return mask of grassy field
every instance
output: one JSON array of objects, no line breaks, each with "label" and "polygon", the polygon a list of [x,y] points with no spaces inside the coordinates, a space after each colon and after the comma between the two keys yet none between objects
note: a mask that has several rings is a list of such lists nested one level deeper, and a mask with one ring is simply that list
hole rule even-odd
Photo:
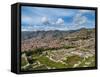
[{"label": "grassy field", "polygon": [[37,59],[40,63],[52,68],[66,68],[66,65],[61,63],[62,62],[55,62],[51,60],[47,57],[43,56],[42,56]]},{"label": "grassy field", "polygon": [[[24,54],[25,57],[22,57],[21,60],[21,67],[25,66],[27,67],[23,67],[25,68],[21,70],[39,70],[43,69],[41,70],[46,69],[55,69],[66,68],[70,68],[85,67],[94,67],[95,65],[95,56],[87,57],[82,57],[78,55],[75,55],[63,57],[66,59],[57,62],[57,61],[52,60],[49,55],[49,54],[53,53],[51,52],[55,50],[58,51],[60,49],[54,49],[56,48],[48,49],[50,48],[46,49],[37,49],[33,51],[32,50],[29,52],[21,53]],[[65,46],[65,49],[75,48],[76,47],[70,46]],[[50,53],[48,54],[45,54],[45,55],[42,53],[46,51]],[[25,65],[30,64],[27,66]],[[59,52],[55,52],[57,53]]]}]

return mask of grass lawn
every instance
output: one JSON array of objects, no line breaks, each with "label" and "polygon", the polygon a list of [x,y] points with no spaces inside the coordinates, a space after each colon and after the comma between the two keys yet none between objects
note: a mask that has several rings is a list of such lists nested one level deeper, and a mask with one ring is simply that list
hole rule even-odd
[{"label": "grass lawn", "polygon": [[63,61],[67,64],[69,65],[66,67],[71,68],[72,68],[74,64],[77,64],[78,62],[83,60],[84,59],[80,57],[77,55],[73,55],[75,56],[71,56],[67,57],[67,59]]},{"label": "grass lawn", "polygon": [[67,66],[66,65],[61,63],[62,62],[55,62],[49,59],[49,58],[45,56],[42,56],[38,58],[38,61],[42,64],[43,64],[52,68],[66,68]]},{"label": "grass lawn", "polygon": [[[85,66],[90,67],[94,67],[95,65],[95,56],[91,56],[93,57],[84,58],[86,59],[78,66],[81,67]],[[91,64],[86,64],[86,63],[90,63]]]}]

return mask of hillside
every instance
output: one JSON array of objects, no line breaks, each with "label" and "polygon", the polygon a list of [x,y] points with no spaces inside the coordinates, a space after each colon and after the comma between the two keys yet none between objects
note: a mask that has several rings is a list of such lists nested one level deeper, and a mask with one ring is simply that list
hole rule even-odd
[{"label": "hillside", "polygon": [[22,32],[22,51],[26,50],[30,50],[34,48],[49,47],[51,48],[56,47],[60,47],[64,44],[66,44],[64,43],[68,44],[72,42],[74,43],[78,41],[79,40],[83,40],[91,38],[94,38],[95,36],[95,34],[94,29],[87,29],[83,28],[78,30],[64,31],[57,31],[59,30],[51,31],[41,31],[33,32],[35,31],[31,32]]},{"label": "hillside", "polygon": [[25,70],[31,70],[44,69],[48,69],[65,68],[69,68],[86,67],[91,67],[95,66],[95,29],[89,29],[83,28],[78,30],[62,31],[54,30],[56,31],[40,31],[26,32],[22,32],[22,47],[21,45],[22,53],[22,69]]}]

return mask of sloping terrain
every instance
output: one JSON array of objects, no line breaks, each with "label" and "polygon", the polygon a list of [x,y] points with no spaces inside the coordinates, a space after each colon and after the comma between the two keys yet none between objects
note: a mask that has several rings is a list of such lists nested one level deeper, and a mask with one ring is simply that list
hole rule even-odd
[{"label": "sloping terrain", "polygon": [[40,31],[26,32],[22,32],[22,43],[21,50],[22,48],[21,62],[21,66],[22,70],[36,70],[51,69],[68,68],[86,67],[91,67],[95,66],[95,29],[87,29],[83,28],[78,30],[62,31],[57,31],[59,30],[51,31]]}]

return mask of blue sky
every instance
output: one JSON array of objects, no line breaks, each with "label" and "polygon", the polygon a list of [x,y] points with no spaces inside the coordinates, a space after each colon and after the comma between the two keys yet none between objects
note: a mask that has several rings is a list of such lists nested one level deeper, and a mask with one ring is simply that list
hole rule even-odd
[{"label": "blue sky", "polygon": [[91,10],[85,10],[73,9],[69,9],[65,8],[67,9],[53,8],[37,7],[22,6],[21,9],[21,23],[22,31],[37,31],[46,30],[44,31],[53,30],[74,30],[82,28],[95,28],[95,11]]}]

